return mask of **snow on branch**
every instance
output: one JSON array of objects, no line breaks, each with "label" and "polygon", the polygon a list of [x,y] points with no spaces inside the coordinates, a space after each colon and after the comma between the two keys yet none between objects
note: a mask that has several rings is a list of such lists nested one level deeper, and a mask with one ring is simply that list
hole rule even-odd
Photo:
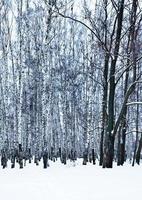
[{"label": "snow on branch", "polygon": [[136,105],[142,105],[142,102],[130,102],[126,104],[127,106]]}]

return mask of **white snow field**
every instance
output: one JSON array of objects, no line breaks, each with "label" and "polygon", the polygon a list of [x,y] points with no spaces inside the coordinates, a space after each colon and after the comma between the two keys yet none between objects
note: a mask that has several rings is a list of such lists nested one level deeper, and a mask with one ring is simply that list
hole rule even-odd
[{"label": "white snow field", "polygon": [[135,200],[142,199],[142,167],[140,166],[131,167],[131,165],[124,165],[124,167],[118,167],[116,166],[112,169],[103,169],[97,165],[88,164],[87,166],[82,166],[82,160],[78,160],[75,165],[69,161],[66,166],[58,162],[50,162],[50,166],[46,169],[42,169],[42,162],[39,167],[33,164],[29,164],[23,169],[19,169],[17,165],[15,169],[10,169],[10,167],[6,169],[0,169],[0,199],[3,200]]}]

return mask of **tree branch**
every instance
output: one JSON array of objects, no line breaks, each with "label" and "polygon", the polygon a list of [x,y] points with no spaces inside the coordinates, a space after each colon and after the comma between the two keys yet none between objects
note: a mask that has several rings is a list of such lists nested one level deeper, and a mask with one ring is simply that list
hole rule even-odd
[{"label": "tree branch", "polygon": [[142,102],[130,102],[126,104],[127,106],[136,105],[142,105]]},{"label": "tree branch", "polygon": [[[117,84],[122,76],[123,76],[126,71],[133,66],[133,62],[129,65],[128,65],[118,78],[116,81],[115,85],[117,85]],[[142,58],[142,56],[141,56],[134,62],[137,62],[141,60]]]},{"label": "tree branch", "polygon": [[116,122],[114,127],[113,134],[115,136],[117,132],[119,125],[123,117],[123,116],[127,102],[129,97],[133,92],[135,88],[136,84],[141,83],[142,83],[142,79],[140,82],[139,79],[141,76],[140,74],[137,78],[137,80],[131,84],[126,93],[122,106],[119,116]]}]

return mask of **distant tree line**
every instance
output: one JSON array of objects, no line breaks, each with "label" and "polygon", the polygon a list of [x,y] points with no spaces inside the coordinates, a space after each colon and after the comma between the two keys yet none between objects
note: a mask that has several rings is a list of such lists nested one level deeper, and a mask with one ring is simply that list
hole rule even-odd
[{"label": "distant tree line", "polygon": [[22,169],[28,160],[30,164],[34,158],[36,165],[42,159],[44,169],[49,166],[49,160],[55,161],[59,158],[64,165],[68,159],[74,161],[78,158],[83,158],[83,166],[90,162],[96,165],[96,158],[99,162],[99,165],[105,168],[113,168],[113,161],[122,166],[127,159],[134,166],[135,162],[140,165],[142,144],[142,49],[142,5],[139,0],[92,0],[88,1],[50,0],[14,0],[10,1],[0,0],[0,141],[1,165],[5,168],[9,159],[11,162],[11,168],[15,167],[16,161]]}]

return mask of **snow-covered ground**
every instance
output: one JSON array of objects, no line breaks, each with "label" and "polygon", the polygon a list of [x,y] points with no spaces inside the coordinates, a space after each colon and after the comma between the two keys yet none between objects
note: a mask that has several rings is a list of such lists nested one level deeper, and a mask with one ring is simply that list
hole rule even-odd
[{"label": "snow-covered ground", "polygon": [[126,165],[123,167],[116,167],[116,166],[112,169],[103,169],[96,165],[88,164],[87,166],[83,166],[81,160],[76,162],[76,166],[73,165],[73,163],[69,163],[65,166],[56,161],[56,163],[50,162],[50,167],[46,169],[42,169],[42,162],[40,166],[36,166],[32,164],[28,164],[24,169],[19,169],[18,166],[14,169],[6,168],[8,169],[0,169],[0,199],[3,200],[136,200],[142,198],[141,190],[142,192],[142,167],[140,166],[131,167],[130,165]]}]

